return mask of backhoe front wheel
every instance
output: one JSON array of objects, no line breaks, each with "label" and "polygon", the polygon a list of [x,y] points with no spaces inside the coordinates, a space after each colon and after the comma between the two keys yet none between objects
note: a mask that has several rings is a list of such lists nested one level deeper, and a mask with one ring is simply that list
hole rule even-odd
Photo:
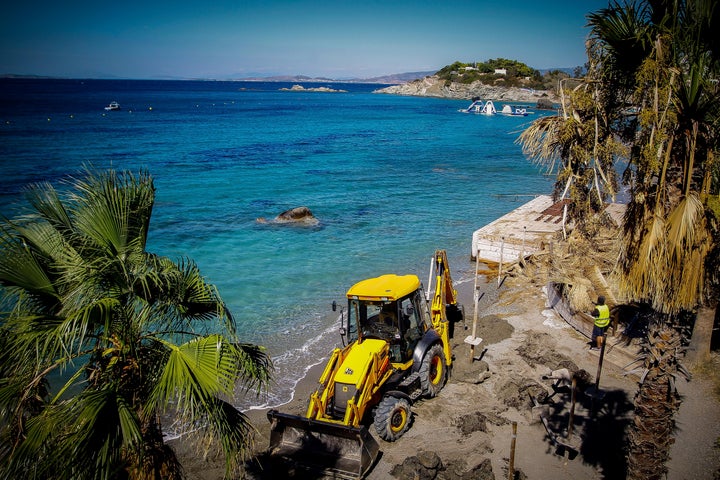
[{"label": "backhoe front wheel", "polygon": [[447,377],[447,368],[443,349],[441,344],[435,344],[427,351],[422,361],[419,372],[422,390],[424,395],[431,398],[436,396],[442,389],[445,384]]},{"label": "backhoe front wheel", "polygon": [[397,440],[407,431],[410,426],[411,420],[411,409],[409,401],[405,398],[395,397],[388,395],[383,398],[377,408],[375,414],[374,423],[377,433],[383,440],[391,442]]}]

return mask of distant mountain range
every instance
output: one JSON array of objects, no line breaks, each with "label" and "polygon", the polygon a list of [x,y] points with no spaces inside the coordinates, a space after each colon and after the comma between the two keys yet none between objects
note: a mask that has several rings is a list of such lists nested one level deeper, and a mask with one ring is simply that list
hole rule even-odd
[{"label": "distant mountain range", "polygon": [[[391,85],[402,84],[437,74],[437,70],[432,71],[414,72],[399,73],[369,78],[336,79],[324,77],[312,77],[303,75],[269,76],[258,76],[240,77],[240,76],[229,78],[229,80],[254,81],[277,82],[305,82],[309,83],[313,82],[320,83],[324,82],[343,83],[366,83],[389,84]],[[542,74],[552,71],[560,71],[572,75],[576,67],[564,67],[562,68],[555,68],[541,69],[538,71]]]},{"label": "distant mountain range", "polygon": [[[367,78],[357,78],[335,79],[324,77],[313,77],[301,75],[259,76],[249,76],[231,75],[224,78],[198,78],[176,77],[154,77],[154,79],[163,80],[205,80],[228,81],[298,82],[309,83],[365,83],[395,85],[402,84],[434,75],[438,71],[425,71],[421,72],[411,72],[390,74],[382,76]],[[57,77],[37,75],[7,74],[0,74],[0,78],[66,78],[64,77]],[[553,69],[545,69],[539,71],[542,73],[553,70],[560,70],[572,75],[574,68],[557,68]],[[88,78],[119,79],[122,77],[108,76],[86,77]]]},{"label": "distant mountain range", "polygon": [[309,83],[313,82],[320,83],[326,82],[341,83],[366,83],[389,84],[399,84],[422,78],[436,73],[436,71],[428,71],[424,72],[411,72],[392,74],[369,78],[332,79],[324,77],[312,77],[301,75],[288,76],[250,77],[234,78],[234,80],[251,81],[278,82],[304,82]]}]

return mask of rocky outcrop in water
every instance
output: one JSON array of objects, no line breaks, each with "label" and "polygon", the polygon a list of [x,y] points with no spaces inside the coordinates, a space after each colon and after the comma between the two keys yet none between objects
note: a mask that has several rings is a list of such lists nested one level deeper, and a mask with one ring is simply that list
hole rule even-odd
[{"label": "rocky outcrop in water", "polygon": [[400,85],[395,85],[377,90],[373,93],[380,93],[401,95],[461,99],[471,99],[478,96],[483,99],[531,103],[535,103],[542,99],[557,103],[558,99],[552,91],[530,89],[513,87],[495,86],[484,84],[479,81],[468,84],[452,82],[447,82],[437,76],[430,76]]},{"label": "rocky outcrop in water", "polygon": [[283,212],[271,220],[268,220],[263,217],[256,219],[257,223],[289,224],[294,224],[308,226],[315,226],[319,224],[319,220],[314,216],[308,207],[301,206]]},{"label": "rocky outcrop in water", "polygon": [[305,87],[301,85],[296,84],[289,88],[281,88],[278,90],[282,91],[305,92],[318,92],[341,93],[347,93],[347,90],[335,89],[328,87],[323,86],[319,87]]}]

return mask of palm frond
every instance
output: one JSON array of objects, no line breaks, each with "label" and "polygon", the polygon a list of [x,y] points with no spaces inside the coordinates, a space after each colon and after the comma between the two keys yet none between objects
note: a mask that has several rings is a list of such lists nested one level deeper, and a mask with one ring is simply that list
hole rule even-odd
[{"label": "palm frond", "polygon": [[675,286],[675,295],[666,300],[665,312],[673,313],[694,308],[702,297],[705,277],[705,259],[712,245],[712,239],[707,227],[704,206],[694,193],[682,199],[668,217],[668,256],[669,282]]},{"label": "palm frond", "polygon": [[266,351],[263,347],[253,344],[245,343],[235,344],[238,355],[238,362],[237,369],[238,375],[242,383],[246,390],[256,389],[258,392],[267,387],[271,379],[272,373],[274,368],[271,360]]},{"label": "palm frond", "polygon": [[230,478],[242,461],[247,459],[249,453],[252,452],[255,430],[247,417],[230,403],[214,397],[210,402],[207,419],[209,427],[205,429],[205,445],[211,445],[218,441],[225,455],[226,471],[226,477]]},{"label": "palm frond", "polygon": [[77,229],[102,246],[106,247],[119,254],[125,254],[131,245],[144,249],[147,237],[147,232],[154,202],[154,188],[152,178],[147,172],[142,172],[137,178],[129,172],[118,173],[114,171],[105,172],[100,175],[88,169],[84,178],[75,181],[73,185],[78,193],[73,196],[75,207],[73,212]]},{"label": "palm frond", "polygon": [[560,160],[563,147],[560,141],[562,127],[566,120],[557,116],[545,116],[533,121],[528,128],[521,133],[516,142],[521,144],[523,149],[523,153],[539,164],[545,166],[549,174],[553,172],[557,161]]},{"label": "palm frond", "polygon": [[[120,475],[141,478],[179,478],[177,459],[162,439],[159,412],[171,405],[180,416],[198,424],[209,425],[232,461],[252,438],[244,417],[221,398],[231,398],[239,381],[258,390],[268,385],[272,366],[263,348],[238,342],[233,319],[214,285],[205,281],[194,262],[184,259],[178,263],[144,251],[155,196],[151,177],[144,172],[137,177],[112,171],[103,173],[87,172],[84,178],[70,182],[71,190],[62,197],[48,185],[36,185],[29,194],[35,211],[11,221],[3,219],[0,228],[0,300],[8,310],[0,326],[0,372],[0,437],[13,447],[0,446],[0,478],[14,478],[27,473],[32,478],[110,479]],[[49,389],[48,374],[57,370],[62,378]]]},{"label": "palm frond", "polygon": [[32,184],[26,189],[25,194],[34,211],[33,217],[38,217],[43,219],[51,225],[57,230],[61,231],[72,230],[72,224],[70,216],[56,189],[50,184],[46,182]]},{"label": "palm frond", "polygon": [[621,72],[631,77],[649,53],[651,47],[649,43],[650,39],[649,25],[647,19],[648,12],[644,4],[638,8],[636,4],[626,4],[621,6],[617,2],[608,7],[588,15],[588,24],[591,28],[591,37],[601,39],[610,54],[607,58],[612,60]]},{"label": "palm frond", "polygon": [[124,452],[135,448],[143,442],[138,419],[124,398],[111,389],[95,391],[86,391],[69,401],[47,408],[42,414],[28,422],[27,438],[20,446],[12,459],[40,458],[39,467],[52,473],[46,478],[52,478],[57,472],[64,478],[91,479],[110,480],[117,477],[118,472],[125,467]]},{"label": "palm frond", "polygon": [[207,400],[216,395],[231,395],[237,378],[237,350],[220,335],[211,335],[206,337],[195,339],[181,345],[175,345],[163,339],[157,339],[169,349],[169,354],[161,375],[150,398],[150,406],[145,410],[150,412],[163,408],[172,399],[178,399],[178,409],[182,410],[188,407],[192,412],[199,402],[201,409]]},{"label": "palm frond", "polygon": [[30,293],[37,293],[48,296],[54,297],[56,292],[46,270],[29,248],[17,231],[11,232],[6,228],[0,231],[0,285],[18,287]]},{"label": "palm frond", "polygon": [[631,230],[626,233],[625,246],[622,265],[623,271],[620,280],[620,287],[629,298],[661,300],[664,296],[663,279],[667,272],[667,268],[663,261],[666,257],[666,234],[665,221],[662,215],[656,214],[650,216],[643,228],[642,234],[636,237],[637,232]]}]

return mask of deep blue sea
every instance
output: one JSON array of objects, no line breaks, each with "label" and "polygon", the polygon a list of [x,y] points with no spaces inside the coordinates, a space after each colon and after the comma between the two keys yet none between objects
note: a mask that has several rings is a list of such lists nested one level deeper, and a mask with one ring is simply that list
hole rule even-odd
[{"label": "deep blue sea", "polygon": [[[292,84],[253,82],[1,79],[0,90],[0,213],[11,217],[24,185],[39,181],[57,182],[71,174],[80,174],[84,165],[135,171],[146,169],[153,175],[157,191],[147,250],[176,259],[191,257],[229,305],[243,340],[266,346],[275,363],[277,379],[268,398],[237,398],[239,407],[277,406],[290,400],[295,385],[309,367],[322,361],[339,342],[338,323],[330,308],[333,299],[343,305],[344,293],[354,281],[386,273],[416,273],[425,283],[434,249],[447,249],[454,280],[471,277],[470,247],[473,231],[527,201],[530,195],[550,193],[552,180],[525,158],[515,140],[522,129],[541,113],[524,117],[488,116],[459,113],[470,101],[396,96],[371,93],[382,86],[363,84],[305,84],[348,90],[344,93],[296,92],[280,91]],[[317,229],[256,223],[258,217],[272,218],[283,211],[298,206],[307,206],[321,222]],[[103,108],[113,100],[120,103],[122,110],[107,112]]]}]

